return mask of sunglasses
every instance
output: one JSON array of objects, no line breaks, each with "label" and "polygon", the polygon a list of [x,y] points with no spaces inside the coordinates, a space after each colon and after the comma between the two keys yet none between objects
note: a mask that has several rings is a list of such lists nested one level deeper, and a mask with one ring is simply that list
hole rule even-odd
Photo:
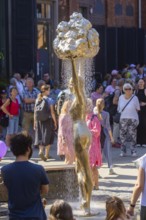
[{"label": "sunglasses", "polygon": [[133,89],[129,88],[125,88],[125,91],[129,90],[129,91]]}]

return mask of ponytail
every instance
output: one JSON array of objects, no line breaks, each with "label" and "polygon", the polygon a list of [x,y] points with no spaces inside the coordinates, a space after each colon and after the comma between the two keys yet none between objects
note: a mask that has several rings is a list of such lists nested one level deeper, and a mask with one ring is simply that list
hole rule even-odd
[{"label": "ponytail", "polygon": [[44,94],[40,93],[38,95],[38,101],[42,101],[43,99],[43,95]]},{"label": "ponytail", "polygon": [[96,105],[97,111],[97,115],[99,120],[100,120],[104,119],[102,118],[100,105]]},{"label": "ponytail", "polygon": [[41,88],[41,92],[42,93],[38,94],[38,101],[42,101],[43,99],[43,93],[51,88],[50,87],[49,85],[42,85]]}]

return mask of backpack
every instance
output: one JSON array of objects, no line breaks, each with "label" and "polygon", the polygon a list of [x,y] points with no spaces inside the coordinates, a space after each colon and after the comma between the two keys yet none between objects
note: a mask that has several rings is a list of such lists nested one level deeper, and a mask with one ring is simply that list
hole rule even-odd
[{"label": "backpack", "polygon": [[36,118],[37,121],[45,121],[49,119],[50,117],[51,119],[51,112],[50,110],[48,101],[46,99],[42,99],[42,100],[37,102],[35,106],[35,110]]}]

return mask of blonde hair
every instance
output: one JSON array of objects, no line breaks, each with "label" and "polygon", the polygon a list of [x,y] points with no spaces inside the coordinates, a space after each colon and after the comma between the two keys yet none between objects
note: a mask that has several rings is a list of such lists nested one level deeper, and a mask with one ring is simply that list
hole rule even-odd
[{"label": "blonde hair", "polygon": [[38,94],[38,101],[41,101],[43,98],[45,90],[46,91],[50,89],[50,86],[48,85],[42,85],[41,88],[41,92],[42,93]]},{"label": "blonde hair", "polygon": [[109,197],[111,198],[107,199],[106,204],[106,219],[104,220],[114,220],[119,218],[123,220],[124,220],[126,219],[121,216],[127,215],[126,214],[126,210],[123,202],[120,198],[113,196],[115,197]]},{"label": "blonde hair", "polygon": [[71,102],[72,101],[68,100],[64,102],[62,107],[61,110],[61,114],[67,113],[69,109],[70,105],[71,107]]},{"label": "blonde hair", "polygon": [[86,112],[89,113],[93,112],[93,104],[91,99],[89,98],[87,98],[86,101]]},{"label": "blonde hair", "polygon": [[96,102],[97,113],[99,120],[102,120],[102,117],[101,112],[103,111],[105,103],[104,105],[104,99],[100,98],[101,99],[97,99]]}]

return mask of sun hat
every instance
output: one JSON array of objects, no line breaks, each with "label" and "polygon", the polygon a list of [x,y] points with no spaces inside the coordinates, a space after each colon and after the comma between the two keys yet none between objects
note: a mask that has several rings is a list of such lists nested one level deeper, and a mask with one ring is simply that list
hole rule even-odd
[{"label": "sun hat", "polygon": [[113,75],[113,76],[118,74],[118,71],[116,70],[112,70],[111,75]]},{"label": "sun hat", "polygon": [[135,68],[137,66],[134,64],[130,64],[130,68]]}]

